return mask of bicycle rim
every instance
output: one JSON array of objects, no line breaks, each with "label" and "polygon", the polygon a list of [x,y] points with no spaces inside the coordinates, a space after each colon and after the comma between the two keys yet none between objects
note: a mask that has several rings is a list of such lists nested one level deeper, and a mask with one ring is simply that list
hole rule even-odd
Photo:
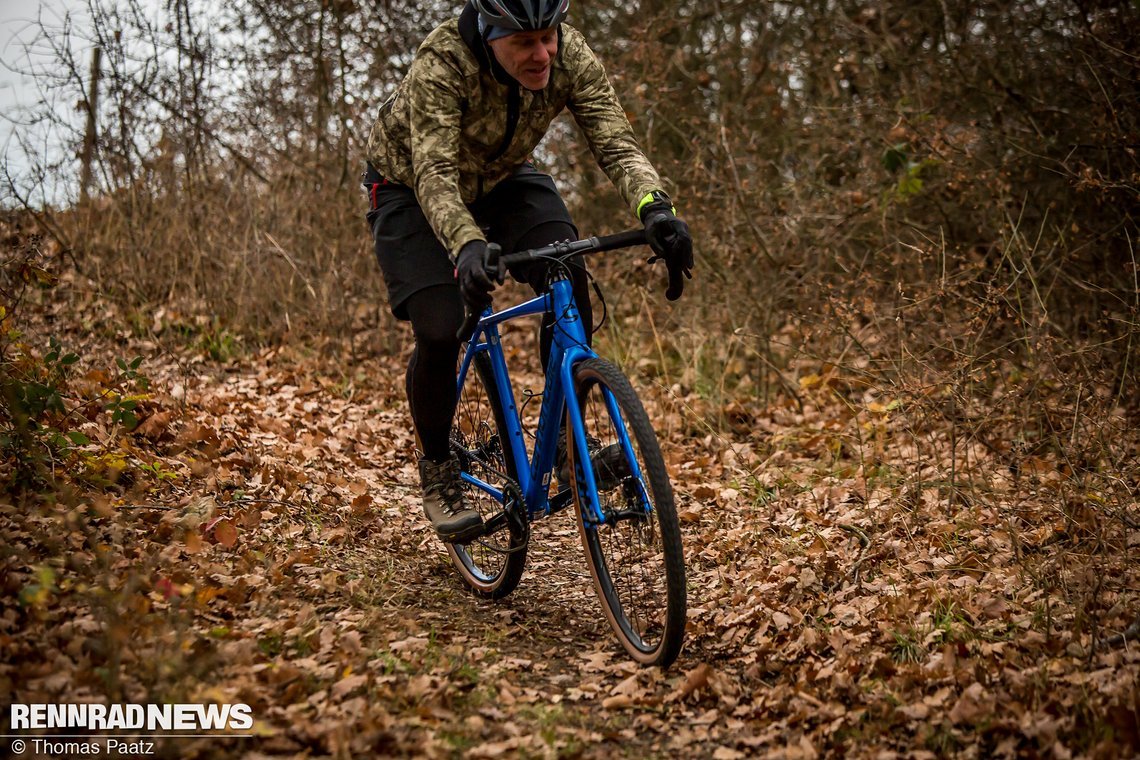
[{"label": "bicycle rim", "polygon": [[[451,449],[458,457],[463,470],[478,479],[499,487],[516,480],[514,464],[506,448],[505,427],[498,395],[492,382],[488,356],[479,353],[465,379],[452,428]],[[522,576],[527,546],[527,531],[525,517],[507,521],[495,532],[466,544],[447,544],[452,562],[464,580],[478,595],[495,599],[504,597],[516,588]],[[485,523],[503,513],[503,505],[483,490],[465,482],[464,493],[469,504],[480,511]],[[514,509],[524,509],[514,494]]]},{"label": "bicycle rim", "polygon": [[[576,392],[583,414],[587,437],[591,442],[597,484],[601,484],[595,497],[607,521],[595,525],[588,509],[580,454],[569,440],[572,486],[581,537],[598,596],[609,622],[626,651],[639,663],[665,667],[674,661],[682,646],[686,611],[685,574],[681,542],[672,491],[656,437],[643,406],[624,375],[612,363],[597,358],[585,361],[575,369]],[[636,468],[618,441],[628,436]],[[615,417],[606,398],[608,393],[620,415]]]}]

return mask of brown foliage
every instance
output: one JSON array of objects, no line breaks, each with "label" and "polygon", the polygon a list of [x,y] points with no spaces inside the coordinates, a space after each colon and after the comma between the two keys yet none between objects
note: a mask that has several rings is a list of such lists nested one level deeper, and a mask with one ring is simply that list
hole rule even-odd
[{"label": "brown foliage", "polygon": [[[6,593],[0,608],[0,685],[20,704],[82,701],[246,703],[256,719],[253,739],[166,739],[162,751],[183,755],[504,755],[876,757],[885,752],[994,756],[1123,756],[1136,752],[1136,548],[1135,484],[1073,469],[1053,451],[993,451],[938,417],[917,428],[912,413],[838,367],[800,375],[796,397],[763,409],[743,404],[722,411],[735,427],[731,436],[694,435],[687,425],[713,416],[696,393],[679,398],[643,381],[677,489],[689,571],[690,618],[687,648],[671,671],[639,669],[620,653],[598,605],[572,522],[564,513],[535,524],[526,578],[513,596],[495,604],[470,597],[420,512],[399,357],[369,358],[338,381],[335,362],[315,361],[296,350],[272,348],[220,365],[192,347],[170,352],[125,333],[122,316],[107,309],[91,333],[69,321],[98,301],[70,274],[50,298],[25,308],[20,322],[32,344],[48,330],[99,366],[110,351],[140,353],[151,382],[140,424],[128,431],[97,415],[75,424],[93,442],[79,453],[90,462],[117,460],[117,471],[96,484],[61,466],[57,488],[0,508],[0,562]],[[978,403],[970,412],[991,414],[1001,435],[1000,406]],[[530,345],[531,334],[508,334],[511,351]],[[1120,429],[1120,446],[1136,446],[1135,431]]]},{"label": "brown foliage", "polygon": [[[1111,756],[1137,752],[1135,630],[1139,427],[1140,293],[1137,283],[1138,17],[1128,2],[978,3],[578,3],[573,18],[604,59],[647,151],[662,170],[698,241],[697,279],[679,305],[662,302],[660,272],[618,263],[598,267],[612,320],[598,344],[636,376],[664,438],[679,489],[691,575],[691,646],[676,674],[637,673],[614,659],[604,627],[578,612],[594,602],[569,583],[534,579],[533,597],[485,608],[460,595],[415,514],[399,379],[406,334],[387,316],[353,178],[356,147],[379,95],[396,80],[427,20],[394,1],[376,8],[327,3],[316,17],[251,2],[269,32],[268,50],[246,39],[249,65],[270,61],[277,79],[254,81],[224,114],[196,89],[170,90],[202,107],[200,121],[173,119],[153,150],[131,148],[104,122],[102,198],[43,219],[84,273],[73,311],[109,334],[173,352],[184,364],[155,371],[189,400],[159,401],[131,440],[181,477],[147,496],[165,508],[207,493],[222,507],[205,533],[161,533],[162,517],[134,509],[101,515],[99,504],[131,502],[123,490],[33,518],[72,531],[46,544],[22,511],[4,513],[9,579],[35,597],[67,546],[97,539],[123,555],[108,568],[81,552],[77,574],[111,587],[105,624],[88,621],[81,593],[47,606],[4,610],[19,645],[51,635],[68,662],[42,663],[36,695],[62,696],[113,660],[122,636],[175,637],[207,653],[140,676],[129,693],[190,691],[206,671],[268,695],[257,707],[278,730],[279,751],[405,752],[463,747],[481,755],[638,749],[728,757],[768,751],[786,756],[898,752]],[[538,156],[562,183],[583,233],[614,230],[632,221],[566,124]],[[316,345],[337,359],[299,374],[256,352],[285,342],[297,363]],[[192,602],[167,618],[129,617],[130,603],[168,614],[173,589]],[[243,368],[230,385],[198,367],[204,356]],[[176,542],[166,555],[131,548],[155,530]],[[561,568],[577,550],[554,531],[548,565]],[[226,493],[241,488],[247,497],[278,500],[259,510]]]}]

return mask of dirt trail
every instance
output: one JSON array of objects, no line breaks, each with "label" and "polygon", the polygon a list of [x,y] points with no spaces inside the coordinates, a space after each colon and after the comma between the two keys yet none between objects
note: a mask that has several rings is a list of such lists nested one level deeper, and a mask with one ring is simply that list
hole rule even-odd
[{"label": "dirt trail", "polygon": [[[234,618],[235,647],[249,653],[263,620],[291,616],[273,670],[291,670],[287,691],[299,681],[311,683],[303,703],[267,705],[263,717],[278,733],[263,749],[295,749],[312,744],[334,751],[346,740],[353,755],[368,750],[415,754],[560,754],[600,756],[666,754],[667,732],[668,720],[635,721],[636,714],[601,707],[602,700],[619,694],[648,705],[663,703],[683,679],[684,663],[668,675],[635,667],[620,652],[595,599],[573,519],[568,511],[535,525],[524,583],[506,600],[491,603],[468,594],[420,510],[416,473],[402,400],[388,393],[379,408],[367,392],[340,399],[325,388],[306,386],[287,375],[237,376],[189,393],[188,400],[215,415],[221,430],[260,430],[226,456],[246,467],[216,476],[219,489],[243,487],[237,473],[251,474],[244,490],[264,483],[263,498],[278,498],[290,505],[263,505],[261,523],[250,533],[278,557],[286,555],[288,581],[255,597],[247,625]],[[246,672],[240,658],[226,669],[238,680]],[[402,378],[394,361],[377,375]],[[305,640],[313,651],[298,659],[297,644]]]}]

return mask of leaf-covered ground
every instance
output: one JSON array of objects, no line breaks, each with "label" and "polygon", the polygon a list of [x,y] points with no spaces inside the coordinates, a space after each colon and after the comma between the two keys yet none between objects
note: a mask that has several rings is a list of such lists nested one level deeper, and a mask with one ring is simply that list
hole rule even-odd
[{"label": "leaf-covered ground", "polygon": [[[676,484],[688,563],[689,623],[685,650],[669,671],[636,668],[620,652],[595,600],[570,513],[536,524],[526,577],[512,597],[494,604],[468,594],[421,514],[399,355],[367,359],[351,368],[295,350],[262,352],[216,362],[225,340],[193,346],[136,339],[118,312],[76,309],[47,300],[23,306],[19,344],[28,356],[44,354],[51,336],[77,355],[63,398],[75,439],[46,458],[56,492],[0,506],[0,690],[13,702],[245,702],[254,708],[256,738],[167,741],[168,756],[769,757],[1123,757],[1138,753],[1140,573],[1134,560],[1140,540],[1137,483],[1079,476],[1046,452],[1010,457],[930,423],[928,427],[823,368],[802,368],[795,400],[763,409],[744,397],[720,410],[734,432],[708,433],[699,394],[637,378],[662,432]],[[133,382],[132,420],[105,393]],[[169,338],[179,317],[160,313],[146,317]],[[124,376],[136,354],[146,388]],[[1136,440],[1121,443],[1135,458]]]}]

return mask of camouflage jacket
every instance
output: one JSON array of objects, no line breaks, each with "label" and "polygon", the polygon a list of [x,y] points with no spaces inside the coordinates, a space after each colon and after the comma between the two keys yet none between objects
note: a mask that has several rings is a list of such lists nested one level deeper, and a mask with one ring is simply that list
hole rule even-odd
[{"label": "camouflage jacket", "polygon": [[547,87],[537,93],[521,87],[503,71],[476,31],[476,13],[469,3],[461,16],[436,28],[423,42],[408,73],[391,97],[382,106],[367,141],[366,158],[383,177],[412,187],[437,237],[454,257],[467,241],[486,238],[466,207],[527,161],[561,110],[568,108],[585,136],[595,158],[633,210],[646,194],[661,189],[660,178],[637,144],[633,131],[601,64],[578,31],[563,23],[560,32],[560,42]]}]

